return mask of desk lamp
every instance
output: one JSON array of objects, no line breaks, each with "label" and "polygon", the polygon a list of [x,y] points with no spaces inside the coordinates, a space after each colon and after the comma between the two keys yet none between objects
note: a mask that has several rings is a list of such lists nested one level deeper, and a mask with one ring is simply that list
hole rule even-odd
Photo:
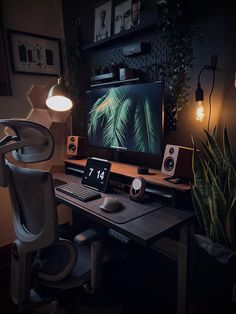
[{"label": "desk lamp", "polygon": [[64,76],[60,76],[57,83],[50,88],[46,102],[46,104],[51,110],[62,112],[70,110],[72,108],[73,104],[70,98],[69,97],[69,93],[65,85]]}]

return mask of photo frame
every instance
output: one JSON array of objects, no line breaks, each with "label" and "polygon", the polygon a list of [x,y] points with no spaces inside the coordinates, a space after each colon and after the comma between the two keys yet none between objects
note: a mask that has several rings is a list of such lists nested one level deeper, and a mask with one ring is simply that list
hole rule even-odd
[{"label": "photo frame", "polygon": [[127,30],[131,28],[131,0],[121,0],[116,2],[114,10],[114,34],[118,34],[123,31]]},{"label": "photo frame", "polygon": [[52,37],[23,32],[12,30],[8,30],[8,36],[9,48],[12,70],[14,73],[31,74],[50,76],[58,76],[62,74],[62,65],[61,48],[61,44],[60,39]]},{"label": "photo frame", "polygon": [[118,34],[121,32],[131,29],[131,28],[139,26],[140,22],[141,1],[142,0],[117,0],[115,4],[114,13],[114,34]]},{"label": "photo frame", "polygon": [[107,0],[102,2],[94,8],[94,42],[96,42],[110,37],[112,33],[112,0]]}]

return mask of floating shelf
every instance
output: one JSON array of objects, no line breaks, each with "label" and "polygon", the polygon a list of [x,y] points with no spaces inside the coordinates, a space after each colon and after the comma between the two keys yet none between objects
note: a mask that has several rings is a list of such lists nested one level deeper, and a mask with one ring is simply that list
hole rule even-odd
[{"label": "floating shelf", "polygon": [[129,38],[133,36],[134,35],[141,34],[147,31],[151,31],[156,29],[157,25],[156,21],[151,20],[146,23],[136,27],[111,36],[110,37],[100,41],[91,43],[82,47],[82,50],[86,51],[93,50],[107,46],[113,43],[121,41],[121,40]]},{"label": "floating shelf", "polygon": [[139,82],[142,80],[139,78],[133,78],[131,79],[123,80],[113,81],[107,82],[103,82],[95,84],[91,84],[90,86],[91,88],[94,87],[104,86],[113,85],[120,85],[131,82]]}]

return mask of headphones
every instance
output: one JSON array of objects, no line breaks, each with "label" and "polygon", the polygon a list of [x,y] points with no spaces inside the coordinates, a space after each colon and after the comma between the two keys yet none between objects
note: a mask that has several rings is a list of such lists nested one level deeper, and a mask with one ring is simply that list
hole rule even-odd
[{"label": "headphones", "polygon": [[145,192],[146,185],[146,181],[143,177],[139,176],[134,178],[131,184],[130,191],[130,198],[135,201],[140,201],[142,199]]}]

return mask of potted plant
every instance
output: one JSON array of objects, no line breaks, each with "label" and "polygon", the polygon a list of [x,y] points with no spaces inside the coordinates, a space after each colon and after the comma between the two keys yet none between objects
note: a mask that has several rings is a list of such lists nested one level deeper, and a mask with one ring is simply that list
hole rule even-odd
[{"label": "potted plant", "polygon": [[[232,296],[232,290],[236,281],[236,173],[229,136],[225,126],[223,133],[221,146],[216,139],[216,130],[211,134],[205,130],[206,139],[202,140],[203,152],[202,157],[194,146],[193,161],[194,185],[193,184],[192,195],[193,203],[199,223],[200,228],[202,235],[194,235],[197,246],[204,255],[204,266],[198,258],[198,267],[200,263],[203,267],[205,276],[210,276],[211,271],[213,271],[212,276],[217,281],[209,283],[209,287],[214,290],[213,297],[215,300],[217,293],[221,296],[226,295],[227,302],[231,304]],[[208,262],[208,268],[205,267]],[[220,302],[215,303],[220,305]],[[216,291],[216,285],[218,290]]]}]

